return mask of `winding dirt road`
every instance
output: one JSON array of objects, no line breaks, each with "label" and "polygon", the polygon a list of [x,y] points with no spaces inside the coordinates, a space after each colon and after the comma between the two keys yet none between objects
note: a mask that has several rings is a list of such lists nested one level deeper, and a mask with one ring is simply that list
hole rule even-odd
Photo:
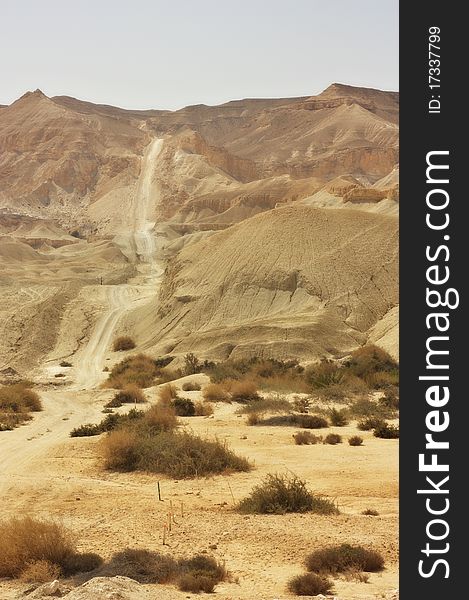
[{"label": "winding dirt road", "polygon": [[102,406],[97,397],[103,393],[96,390],[106,376],[103,370],[114,332],[121,318],[129,311],[155,297],[163,270],[156,263],[156,245],[153,231],[155,223],[153,207],[156,203],[157,186],[153,182],[158,160],[163,144],[163,139],[154,139],[148,146],[142,160],[141,171],[131,209],[132,220],[128,231],[120,236],[121,241],[133,252],[137,267],[137,275],[127,283],[114,285],[99,286],[100,293],[105,292],[105,307],[96,322],[85,345],[79,349],[73,359],[72,382],[68,385],[52,388],[46,386],[40,393],[44,411],[35,414],[32,421],[23,426],[0,435],[0,492],[11,486],[17,479],[27,477],[28,467],[39,455],[45,454],[68,437],[71,429],[86,422],[98,422],[102,417]]}]

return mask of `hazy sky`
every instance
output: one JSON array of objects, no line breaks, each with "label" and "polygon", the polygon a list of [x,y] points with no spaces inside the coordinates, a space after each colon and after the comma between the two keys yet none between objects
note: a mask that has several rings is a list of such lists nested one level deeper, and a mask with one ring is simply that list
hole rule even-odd
[{"label": "hazy sky", "polygon": [[49,96],[64,94],[92,101],[130,108],[176,108],[197,103],[216,104],[233,99],[249,97],[281,97],[311,95],[319,92],[333,82],[398,90],[398,0],[72,0],[0,0],[0,104],[8,104],[28,90],[41,89]]}]

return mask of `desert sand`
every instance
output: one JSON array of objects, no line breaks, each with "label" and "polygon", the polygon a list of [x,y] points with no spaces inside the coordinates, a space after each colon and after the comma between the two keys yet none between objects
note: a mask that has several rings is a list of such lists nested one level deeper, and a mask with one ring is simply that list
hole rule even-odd
[{"label": "desert sand", "polygon": [[[397,94],[335,85],[317,97],[266,101],[246,100],[215,107],[189,107],[180,111],[126,111],[62,97],[48,98],[39,91],[29,93],[0,112],[0,300],[0,371],[3,378],[28,377],[35,381],[45,409],[24,426],[0,434],[2,513],[58,518],[80,534],[80,546],[107,556],[127,545],[177,554],[207,551],[225,562],[235,581],[217,586],[217,597],[225,599],[288,598],[284,585],[292,575],[303,572],[302,559],[312,549],[335,542],[366,543],[384,554],[387,570],[371,576],[368,584],[336,579],[336,594],[344,600],[378,597],[397,588],[397,441],[376,439],[366,431],[364,446],[294,446],[291,427],[249,427],[234,404],[217,404],[214,416],[182,419],[184,426],[203,436],[220,438],[256,465],[251,473],[183,481],[160,478],[164,501],[157,501],[155,475],[103,472],[97,439],[69,438],[71,429],[86,422],[98,422],[113,391],[101,389],[106,372],[120,357],[109,346],[118,334],[132,334],[138,349],[155,356],[191,353],[213,360],[254,355],[310,361],[323,357],[338,357],[367,342],[379,344],[397,358],[398,285],[397,280]],[[248,516],[235,513],[232,506],[269,472],[292,472],[305,479],[313,490],[335,497],[342,514],[332,517],[314,515]],[[187,594],[162,586],[142,586],[128,590],[128,598],[186,598]],[[164,547],[161,530],[170,503],[180,512]],[[16,598],[29,584],[0,581],[1,598]],[[360,514],[367,507],[380,512],[376,518]],[[353,423],[339,432],[346,436],[357,432]],[[156,401],[156,388],[148,389],[148,399]],[[200,392],[184,392],[196,400]]]}]

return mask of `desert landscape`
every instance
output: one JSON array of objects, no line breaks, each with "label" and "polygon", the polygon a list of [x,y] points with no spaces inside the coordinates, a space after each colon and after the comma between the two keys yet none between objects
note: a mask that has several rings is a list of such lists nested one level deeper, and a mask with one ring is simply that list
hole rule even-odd
[{"label": "desert landscape", "polygon": [[[38,89],[0,108],[0,449],[2,510],[0,552],[0,598],[183,599],[197,593],[226,600],[273,599],[320,595],[347,600],[398,597],[398,206],[398,93],[334,84],[315,97],[237,100],[217,106],[195,105],[179,110],[132,111],[62,96],[48,97]],[[42,526],[64,545],[61,557],[34,548]]]}]

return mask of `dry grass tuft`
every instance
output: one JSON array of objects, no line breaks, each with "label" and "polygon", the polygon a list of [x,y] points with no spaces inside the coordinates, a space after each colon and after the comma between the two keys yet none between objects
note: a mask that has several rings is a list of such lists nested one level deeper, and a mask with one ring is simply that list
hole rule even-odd
[{"label": "dry grass tuft", "polygon": [[313,573],[306,573],[293,577],[288,583],[288,591],[289,591],[297,596],[316,596],[320,594],[326,594],[332,590],[333,585],[331,581],[324,577]]},{"label": "dry grass tuft", "polygon": [[136,346],[135,341],[129,336],[122,336],[115,339],[113,343],[113,352],[122,351],[127,351],[135,348]]},{"label": "dry grass tuft", "polygon": [[215,383],[211,383],[206,385],[203,389],[202,394],[205,401],[212,402],[228,402],[230,399],[230,397],[225,388],[225,387],[220,384]]},{"label": "dry grass tuft", "polygon": [[0,431],[6,430],[10,430],[19,425],[32,418],[29,412],[37,412],[42,410],[41,402],[38,394],[31,388],[32,384],[28,382],[0,386]]},{"label": "dry grass tuft", "polygon": [[353,546],[349,544],[343,544],[341,545],[328,547],[315,551],[306,558],[306,564],[308,571],[319,573],[328,573],[333,574],[346,572],[351,569],[368,572],[376,572],[381,571],[384,567],[384,558],[376,551],[367,549],[362,546]]}]

